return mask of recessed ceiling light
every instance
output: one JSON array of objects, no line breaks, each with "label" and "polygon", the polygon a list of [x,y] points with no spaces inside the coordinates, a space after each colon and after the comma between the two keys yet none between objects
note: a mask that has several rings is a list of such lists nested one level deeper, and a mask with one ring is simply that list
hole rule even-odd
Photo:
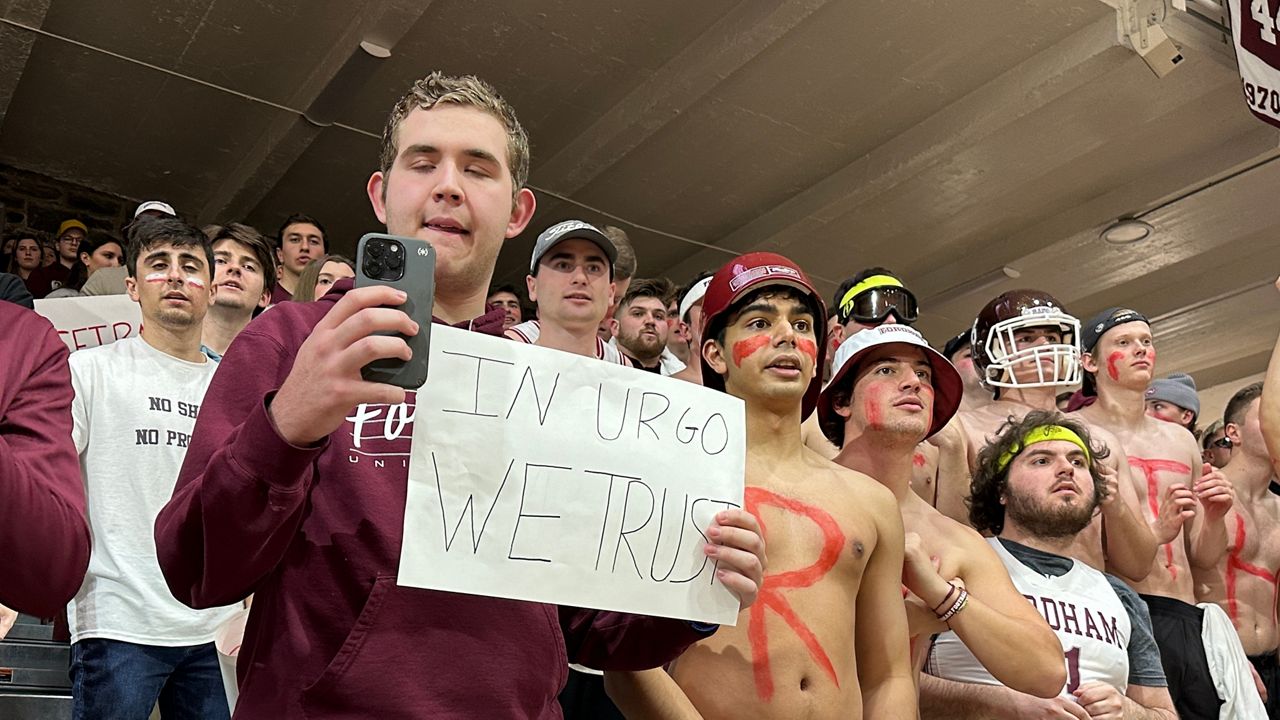
[{"label": "recessed ceiling light", "polygon": [[1148,223],[1137,219],[1127,218],[1118,221],[1102,231],[1100,238],[1107,243],[1115,245],[1125,245],[1140,242],[1150,237],[1154,232],[1154,227]]}]

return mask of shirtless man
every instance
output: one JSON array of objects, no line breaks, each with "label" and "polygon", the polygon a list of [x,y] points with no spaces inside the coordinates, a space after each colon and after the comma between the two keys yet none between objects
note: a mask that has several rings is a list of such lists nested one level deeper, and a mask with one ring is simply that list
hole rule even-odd
[{"label": "shirtless man", "polygon": [[618,257],[618,250],[611,239],[593,225],[577,220],[567,220],[549,227],[538,236],[532,255],[527,283],[529,297],[538,306],[538,319],[517,324],[503,333],[510,339],[600,359],[630,367],[632,363],[614,347],[598,336],[597,329],[613,305],[615,289],[614,264]]},{"label": "shirtless man", "polygon": [[[1015,589],[1003,564],[985,540],[971,528],[944,516],[909,489],[913,454],[918,443],[947,424],[959,406],[963,386],[959,373],[911,327],[891,324],[859,332],[839,346],[833,366],[833,377],[818,400],[818,417],[830,440],[841,449],[836,463],[871,476],[894,493],[901,512],[907,541],[903,577],[910,592],[907,604],[914,668],[919,673],[929,649],[929,637],[951,628],[1000,682],[1019,691],[1048,698],[1058,694],[1067,678],[1061,648],[1049,626]],[[946,623],[941,620],[958,600],[960,586],[967,598]]]},{"label": "shirtless man", "polygon": [[942,353],[955,367],[960,374],[964,385],[964,394],[961,404],[961,410],[968,411],[975,410],[991,401],[991,393],[982,384],[973,361],[972,328],[967,328],[946,342]]},{"label": "shirtless man", "polygon": [[942,633],[933,643],[921,689],[923,717],[1025,720],[1029,718],[1107,718],[1113,720],[1172,720],[1176,717],[1143,601],[1123,582],[1070,557],[1075,535],[1087,528],[1107,489],[1099,460],[1110,451],[1093,441],[1084,424],[1053,411],[1034,410],[1002,427],[992,443],[983,449],[973,483],[971,510],[974,526],[995,536],[985,542],[995,551],[1017,587],[1057,633],[1069,668],[1059,695],[1047,701],[1000,686],[957,631]]},{"label": "shirtless man", "polygon": [[1214,579],[1200,599],[1218,603],[1226,611],[1237,631],[1243,648],[1262,680],[1269,717],[1280,717],[1280,670],[1277,666],[1277,647],[1280,643],[1275,614],[1277,576],[1280,572],[1280,499],[1268,490],[1276,469],[1264,443],[1259,421],[1261,398],[1265,398],[1264,383],[1254,383],[1238,391],[1228,402],[1224,415],[1226,434],[1235,450],[1230,460],[1221,470],[1233,486],[1238,500],[1227,515],[1228,546],[1226,557],[1220,562]]},{"label": "shirtless man", "polygon": [[[832,309],[826,348],[828,359],[833,358],[835,350],[843,341],[864,330],[887,324],[902,324],[910,326],[918,319],[918,304],[914,295],[892,271],[879,266],[866,268],[841,283],[835,297],[836,303]],[[834,458],[839,449],[826,438],[815,414],[805,421],[802,428],[802,438],[806,446],[829,458]],[[923,448],[924,455],[916,461],[920,467],[927,456],[932,461],[934,453],[927,448]],[[823,376],[830,377],[829,367],[824,369]]]},{"label": "shirtless man", "polygon": [[800,443],[800,423],[815,407],[819,394],[825,332],[823,303],[804,274],[787,258],[769,253],[751,253],[732,260],[716,274],[705,295],[705,333],[701,357],[705,382],[746,402],[747,450],[745,507],[758,518],[770,550],[769,566],[755,611],[741,613],[736,627],[724,627],[714,636],[690,648],[664,673],[660,671],[606,676],[606,687],[628,718],[855,718],[916,718],[916,695],[910,669],[906,616],[900,588],[903,546],[902,523],[893,495],[870,478],[832,463]]},{"label": "shirtless man", "polygon": [[[1079,410],[1081,418],[1116,435],[1127,452],[1134,487],[1162,545],[1146,578],[1136,578],[1120,572],[1147,602],[1174,701],[1183,720],[1218,717],[1220,701],[1214,686],[1201,637],[1205,614],[1197,607],[1192,569],[1212,571],[1225,556],[1228,539],[1224,519],[1233,502],[1234,489],[1222,473],[1202,463],[1196,441],[1184,428],[1147,416],[1144,394],[1154,374],[1155,349],[1147,318],[1132,310],[1111,307],[1090,320],[1083,331],[1084,395],[1096,395],[1098,401]],[[1178,526],[1176,535],[1163,531]]]},{"label": "shirtless man", "polygon": [[[1001,294],[979,312],[972,331],[974,367],[994,398],[989,404],[969,412],[961,412],[949,426],[929,441],[939,446],[937,509],[957,521],[968,523],[968,511],[965,502],[971,473],[976,469],[978,452],[1010,417],[1017,419],[1032,410],[1056,410],[1056,392],[1080,382],[1079,324],[1051,295],[1035,290],[1016,290]],[[1122,445],[1107,431],[1089,427],[1098,440],[1113,451],[1104,464],[1117,480],[1118,492],[1108,494],[1097,518],[1079,535],[1072,555],[1096,568],[1120,571],[1127,577],[1144,577],[1154,557],[1156,537],[1139,512],[1137,493],[1130,487],[1128,467],[1119,460],[1125,457]]]},{"label": "shirtless man", "polygon": [[712,277],[708,275],[694,281],[682,295],[678,308],[681,334],[689,340],[692,359],[683,370],[676,372],[672,377],[699,385],[703,384],[702,363],[696,359],[701,349],[704,319],[703,314],[704,297]]},{"label": "shirtless man", "polygon": [[[948,501],[951,506],[949,510],[950,517],[964,513],[963,497],[968,479],[967,459],[964,463],[958,461],[966,456],[963,433],[958,423],[950,423],[927,441],[920,443],[913,458],[914,469],[911,488],[932,507],[939,507],[939,487],[943,484],[954,491]],[[959,410],[966,412],[974,411],[991,403],[991,391],[982,384],[974,363],[970,328],[951,338],[944,346],[943,354],[955,367],[960,374],[965,388]],[[944,448],[948,450],[953,460],[943,471],[947,473],[949,482],[939,482],[940,457]]]}]

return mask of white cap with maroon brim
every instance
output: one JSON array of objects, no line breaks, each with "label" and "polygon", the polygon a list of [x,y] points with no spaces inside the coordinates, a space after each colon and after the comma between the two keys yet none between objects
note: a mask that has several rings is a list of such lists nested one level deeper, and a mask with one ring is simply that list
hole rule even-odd
[{"label": "white cap with maroon brim", "polygon": [[952,363],[943,355],[931,347],[919,332],[909,326],[898,324],[887,324],[859,331],[848,338],[837,348],[832,365],[832,377],[818,398],[817,409],[822,424],[835,420],[832,399],[833,390],[841,386],[849,372],[858,366],[858,362],[871,350],[882,345],[903,344],[920,347],[932,369],[932,387],[934,391],[933,413],[927,438],[942,429],[951,419],[959,408],[963,392],[963,381]]}]

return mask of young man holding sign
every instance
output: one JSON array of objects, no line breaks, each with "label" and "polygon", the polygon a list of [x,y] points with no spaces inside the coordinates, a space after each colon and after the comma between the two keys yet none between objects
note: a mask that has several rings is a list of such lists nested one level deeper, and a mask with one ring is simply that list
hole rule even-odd
[{"label": "young man holding sign", "polygon": [[756,516],[770,541],[772,571],[766,575],[758,603],[740,615],[739,624],[693,646],[671,666],[669,675],[660,671],[606,676],[610,694],[630,717],[795,718],[801,707],[808,718],[916,718],[916,693],[910,670],[906,619],[900,586],[904,542],[901,517],[892,494],[869,477],[830,462],[802,444],[800,422],[812,412],[819,396],[825,314],[823,303],[803,272],[785,257],[769,253],[753,253],[733,259],[715,275],[706,292],[702,375],[707,385],[743,399],[746,403],[747,451],[745,506]]},{"label": "young man holding sign", "polygon": [[[365,717],[560,717],[556,697],[571,661],[608,669],[640,669],[661,665],[712,630],[685,622],[403,587],[398,582],[415,395],[397,387],[362,380],[361,367],[378,358],[410,358],[405,337],[421,330],[406,314],[392,307],[406,301],[403,293],[382,285],[352,290],[347,280],[314,303],[282,303],[243,331],[215,378],[174,496],[155,523],[160,563],[175,597],[201,608],[255,596],[240,657],[237,718]],[[524,186],[529,168],[528,139],[509,105],[482,80],[433,74],[416,83],[393,109],[384,133],[380,168],[367,183],[370,202],[390,233],[430,241],[437,253],[433,320],[493,335],[502,333],[503,311],[486,312],[485,299],[501,243],[521,233],[534,214],[534,194]],[[730,510],[708,529],[707,554],[719,561],[719,579],[749,606],[761,578],[762,543],[746,513]],[[486,453],[484,437],[477,437],[476,453]]]}]

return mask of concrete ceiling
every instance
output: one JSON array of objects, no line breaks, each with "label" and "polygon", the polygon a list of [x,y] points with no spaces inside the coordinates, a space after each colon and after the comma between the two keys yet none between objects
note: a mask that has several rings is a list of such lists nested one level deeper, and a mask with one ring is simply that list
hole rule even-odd
[{"label": "concrete ceiling", "polygon": [[[970,0],[836,0],[475,3],[458,0],[115,0],[0,0],[0,161],[132,198],[164,198],[198,222],[243,218],[269,232],[291,211],[320,216],[341,250],[378,225],[363,194],[387,111],[412,80],[434,68],[486,77],[515,105],[533,140],[532,182],[540,207],[531,229],[505,249],[494,280],[520,282],[535,232],[567,216],[617,224],[629,231],[641,258],[641,275],[667,275],[679,282],[744,250],[784,251],[812,272],[829,296],[841,278],[871,264],[900,272],[925,303],[921,329],[937,344],[967,324],[981,304],[1002,290],[1024,285],[1051,291],[1083,318],[1108,305],[1129,305],[1155,317],[1162,372],[1189,370],[1204,388],[1260,372],[1280,326],[1280,296],[1268,283],[1280,270],[1273,192],[1280,182],[1280,135],[1245,111],[1230,46],[1212,25],[1170,9],[1161,23],[1187,59],[1161,79],[1117,38],[1116,0]],[[1098,232],[1121,216],[1139,216],[1157,229],[1151,239],[1123,248],[1101,242]],[[374,61],[356,50],[362,40],[392,49],[389,59]],[[336,122],[320,128],[301,117],[308,108]]]}]

